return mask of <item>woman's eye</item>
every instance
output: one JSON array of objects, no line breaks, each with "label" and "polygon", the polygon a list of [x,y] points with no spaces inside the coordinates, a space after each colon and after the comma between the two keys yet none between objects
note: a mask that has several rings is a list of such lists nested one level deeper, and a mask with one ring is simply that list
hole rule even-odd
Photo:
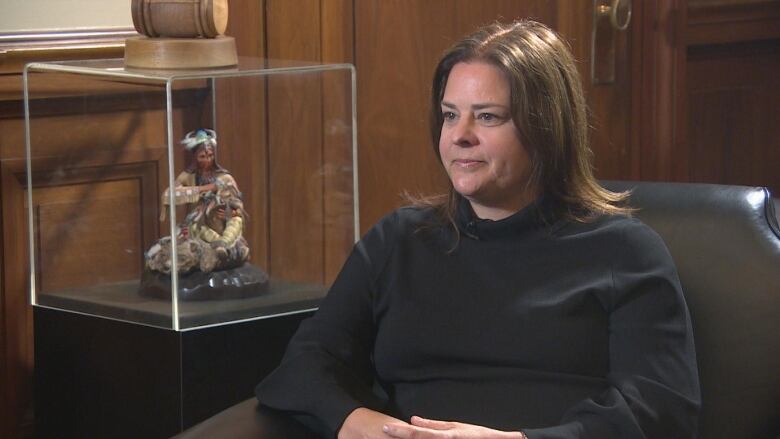
[{"label": "woman's eye", "polygon": [[489,113],[485,112],[486,113],[481,113],[477,114],[476,118],[482,123],[486,125],[498,125],[502,123],[506,119],[499,115],[493,113]]},{"label": "woman's eye", "polygon": [[493,121],[499,120],[498,119],[500,118],[496,115],[491,113],[481,113],[477,115],[478,119],[488,122]]},{"label": "woman's eye", "polygon": [[451,121],[455,119],[457,117],[455,113],[450,111],[444,111],[442,112],[443,118],[444,120]]}]

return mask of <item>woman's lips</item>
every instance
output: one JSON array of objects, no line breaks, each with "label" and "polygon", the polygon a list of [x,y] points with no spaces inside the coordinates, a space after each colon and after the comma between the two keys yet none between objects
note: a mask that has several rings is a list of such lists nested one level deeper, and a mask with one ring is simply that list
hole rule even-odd
[{"label": "woman's lips", "polygon": [[453,164],[459,167],[464,168],[470,168],[478,166],[485,162],[479,161],[481,160],[465,159],[457,159],[453,161]]}]

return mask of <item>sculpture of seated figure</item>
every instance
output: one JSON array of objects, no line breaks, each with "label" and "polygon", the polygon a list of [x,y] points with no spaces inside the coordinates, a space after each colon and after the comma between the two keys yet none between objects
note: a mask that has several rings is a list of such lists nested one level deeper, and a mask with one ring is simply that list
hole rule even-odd
[{"label": "sculpture of seated figure", "polygon": [[[240,191],[233,176],[216,162],[217,135],[213,130],[201,129],[188,133],[182,141],[190,159],[189,165],[175,180],[173,191],[174,205],[187,205],[186,218],[176,226],[177,256],[177,270],[180,275],[189,275],[199,271],[206,274],[236,268],[243,269],[250,256],[250,249],[243,235],[244,222],[248,216],[244,208]],[[145,271],[141,289],[143,295],[150,278],[159,281],[160,276],[148,272],[169,275],[172,270],[171,237],[162,237],[145,254]],[[167,208],[174,208],[170,204],[170,187],[162,195],[163,210],[160,219],[164,222]],[[267,275],[253,266],[251,279],[260,276],[263,284],[267,284]],[[202,275],[191,278],[189,289],[199,288],[204,279]],[[229,275],[246,277],[246,272]],[[228,283],[235,285],[244,283],[232,280]],[[187,286],[187,278],[182,281]]]}]

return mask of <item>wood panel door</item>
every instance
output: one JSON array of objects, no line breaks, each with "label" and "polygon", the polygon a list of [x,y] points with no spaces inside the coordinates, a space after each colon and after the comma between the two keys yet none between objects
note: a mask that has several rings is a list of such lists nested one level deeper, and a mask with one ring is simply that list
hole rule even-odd
[{"label": "wood panel door", "polygon": [[775,197],[780,196],[780,121],[777,110],[780,105],[780,32],[780,1],[710,0],[690,0],[687,4],[687,18],[684,28],[685,40],[682,46],[686,77],[685,83],[679,85],[683,103],[678,121],[684,131],[680,137],[685,147],[680,149],[685,159],[682,174],[692,181],[715,183],[768,186]]},{"label": "wood panel door", "polygon": [[355,61],[358,72],[358,134],[360,154],[361,227],[365,230],[391,209],[402,204],[401,192],[434,193],[443,191],[446,177],[434,155],[428,133],[428,105],[430,85],[434,67],[443,51],[458,39],[483,24],[525,18],[532,18],[547,24],[559,31],[569,42],[579,65],[592,115],[594,152],[597,177],[613,179],[637,178],[639,173],[638,140],[631,137],[632,84],[631,31],[614,33],[615,80],[607,84],[596,84],[591,79],[591,44],[594,25],[594,0],[527,1],[497,0],[474,1],[466,0],[362,0],[355,3]]}]

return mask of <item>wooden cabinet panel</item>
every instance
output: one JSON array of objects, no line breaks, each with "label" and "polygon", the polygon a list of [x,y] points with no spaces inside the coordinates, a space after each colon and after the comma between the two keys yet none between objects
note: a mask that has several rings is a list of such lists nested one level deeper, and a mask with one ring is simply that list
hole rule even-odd
[{"label": "wooden cabinet panel", "polygon": [[685,81],[677,86],[681,90],[680,147],[675,156],[685,157],[682,177],[693,181],[730,184],[768,186],[776,197],[780,191],[780,126],[776,110],[780,104],[780,78],[777,73],[780,68],[780,2],[773,0],[730,0],[726,1],[697,0],[688,3],[688,19],[681,31],[685,33]]},{"label": "wooden cabinet panel", "polygon": [[777,73],[780,69],[780,40],[773,41],[690,49],[688,60],[688,130],[691,159],[689,170],[691,180],[718,183],[769,186],[775,196],[780,193],[780,125],[777,110],[780,106],[780,77]]},{"label": "wooden cabinet panel", "polygon": [[37,242],[38,266],[40,280],[37,284],[42,292],[65,288],[87,287],[97,283],[101,284],[138,279],[142,271],[144,246],[140,238],[140,196],[137,182],[130,180],[118,181],[96,182],[75,186],[59,186],[36,190],[35,197],[40,202],[34,208]]},{"label": "wooden cabinet panel", "polygon": [[687,13],[688,17],[685,29],[685,40],[688,45],[706,45],[775,39],[780,38],[780,2],[773,0],[691,0],[687,2],[688,9]]},{"label": "wooden cabinet panel", "polygon": [[138,279],[143,269],[143,253],[158,237],[158,168],[165,162],[147,161],[123,165],[114,163],[84,168],[59,168],[53,171],[33,171],[34,231],[36,246],[36,286],[41,293],[67,288],[79,288]]}]

